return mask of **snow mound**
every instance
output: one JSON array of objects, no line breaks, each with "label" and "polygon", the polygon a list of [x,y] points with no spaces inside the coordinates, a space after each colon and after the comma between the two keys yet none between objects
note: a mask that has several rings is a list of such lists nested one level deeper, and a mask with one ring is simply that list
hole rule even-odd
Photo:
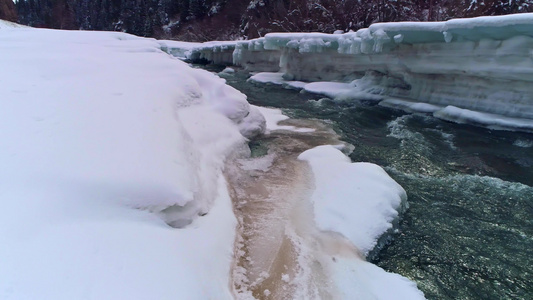
[{"label": "snow mound", "polygon": [[278,72],[261,72],[256,74],[255,74],[248,79],[248,81],[258,83],[266,83],[285,86],[283,87],[288,88],[300,90],[304,88],[308,83],[300,81],[290,81],[284,79],[284,73]]},{"label": "snow mound", "polygon": [[247,103],[245,95],[226,85],[224,80],[206,71],[194,69],[163,52],[159,42],[122,33],[5,28],[7,24],[2,21],[0,33],[0,99],[2,106],[0,113],[0,199],[3,208],[0,214],[0,298],[29,299],[188,299],[231,299],[229,279],[236,222],[222,172],[225,158],[245,145],[246,138],[265,131],[265,118]]},{"label": "snow mound", "polygon": [[287,125],[278,125],[279,122],[289,119],[289,116],[284,115],[280,109],[261,107],[256,107],[266,119],[266,129],[269,131],[281,130],[285,130],[299,132],[312,132],[315,130],[312,128],[306,128],[298,127]]},{"label": "snow mound", "polygon": [[320,146],[304,152],[297,158],[309,162],[313,171],[316,187],[312,196],[316,224],[320,230],[340,233],[350,241],[366,256],[379,244],[380,238],[393,229],[393,224],[398,222],[399,211],[405,210],[407,203],[407,195],[403,188],[398,184],[379,166],[369,163],[351,163],[349,158],[333,146]]},{"label": "snow mound", "polygon": [[360,260],[341,257],[337,257],[335,264],[329,264],[333,277],[332,279],[336,284],[339,294],[338,299],[377,299],[381,300],[404,299],[414,300],[421,299],[425,299],[424,294],[418,289],[416,284],[408,279],[397,274],[387,272],[380,268],[370,263]]},{"label": "snow mound", "polygon": [[307,161],[312,168],[315,184],[315,189],[311,197],[313,204],[313,212],[316,226],[321,232],[317,234],[322,250],[322,263],[335,290],[334,299],[425,299],[423,294],[414,282],[397,274],[389,273],[365,260],[361,255],[368,257],[374,254],[383,245],[397,225],[399,212],[407,208],[406,192],[379,166],[368,163],[351,163],[349,158],[333,146],[327,145],[307,150],[300,155],[299,159]]}]

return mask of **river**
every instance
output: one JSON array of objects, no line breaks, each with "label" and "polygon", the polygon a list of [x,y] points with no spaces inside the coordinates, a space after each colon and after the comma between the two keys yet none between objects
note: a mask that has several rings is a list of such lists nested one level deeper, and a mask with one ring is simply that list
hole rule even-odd
[{"label": "river", "polygon": [[[246,94],[249,102],[255,105],[280,108],[292,118],[319,119],[328,124],[347,142],[356,147],[350,156],[353,161],[365,161],[381,165],[407,192],[410,207],[402,217],[400,228],[393,241],[370,260],[387,271],[398,273],[415,281],[428,299],[533,299],[533,134],[490,130],[472,126],[445,122],[428,115],[407,113],[382,107],[370,101],[337,102],[317,95],[302,93],[279,86],[249,83],[244,72],[224,76],[229,84]],[[210,66],[211,71],[217,71],[216,67]]]}]

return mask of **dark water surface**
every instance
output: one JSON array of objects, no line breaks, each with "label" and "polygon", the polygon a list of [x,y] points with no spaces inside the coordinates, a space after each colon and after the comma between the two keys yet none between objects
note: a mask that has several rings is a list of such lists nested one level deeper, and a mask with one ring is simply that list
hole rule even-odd
[{"label": "dark water surface", "polygon": [[354,161],[366,161],[381,165],[407,191],[410,207],[403,217],[399,232],[392,243],[383,249],[373,262],[388,271],[401,274],[415,281],[428,299],[533,299],[533,134],[489,130],[476,127],[445,122],[427,115],[416,115],[381,107],[371,102],[340,103],[311,94],[304,94],[278,86],[247,83],[246,74],[238,73],[225,77],[228,83],[248,95],[249,102],[256,105],[283,108],[286,114],[296,118],[313,118],[325,120],[348,142],[356,147],[350,158]]}]

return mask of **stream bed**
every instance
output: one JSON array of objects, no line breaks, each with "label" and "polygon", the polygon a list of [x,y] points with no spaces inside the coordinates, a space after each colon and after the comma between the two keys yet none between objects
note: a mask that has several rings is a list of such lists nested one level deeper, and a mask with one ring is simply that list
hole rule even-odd
[{"label": "stream bed", "polygon": [[[428,299],[533,299],[533,134],[490,130],[473,126],[449,123],[424,114],[411,114],[382,107],[371,101],[337,102],[318,95],[304,93],[274,85],[247,83],[247,73],[239,72],[223,75],[229,84],[247,95],[250,104],[280,108],[290,117],[317,119],[327,123],[347,142],[355,146],[351,160],[379,164],[407,191],[410,208],[402,217],[400,228],[393,241],[371,261],[387,271],[398,273],[415,281]],[[217,71],[216,67],[209,66],[210,71]]]}]

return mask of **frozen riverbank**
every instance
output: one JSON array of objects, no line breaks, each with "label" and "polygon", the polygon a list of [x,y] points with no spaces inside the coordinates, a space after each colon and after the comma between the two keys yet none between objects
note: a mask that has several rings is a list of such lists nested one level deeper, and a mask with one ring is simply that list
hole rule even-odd
[{"label": "frozen riverbank", "polygon": [[[471,123],[498,129],[533,131],[533,63],[531,52],[533,45],[533,14],[514,15],[451,20],[444,22],[416,23],[412,22],[373,24],[369,28],[343,34],[296,33],[270,34],[261,39],[220,44],[202,44],[190,48],[187,57],[194,59],[202,58],[217,64],[234,64],[255,72],[280,72],[283,79],[290,81],[338,81],[346,83],[346,90],[335,96],[344,99],[385,100],[402,101],[408,104],[396,106],[401,109],[410,106],[411,111],[417,107],[409,104],[419,102],[433,104],[437,110],[444,110],[434,115],[450,120]],[[499,122],[494,114],[516,119]],[[179,43],[168,42],[169,49],[181,47]]]}]

